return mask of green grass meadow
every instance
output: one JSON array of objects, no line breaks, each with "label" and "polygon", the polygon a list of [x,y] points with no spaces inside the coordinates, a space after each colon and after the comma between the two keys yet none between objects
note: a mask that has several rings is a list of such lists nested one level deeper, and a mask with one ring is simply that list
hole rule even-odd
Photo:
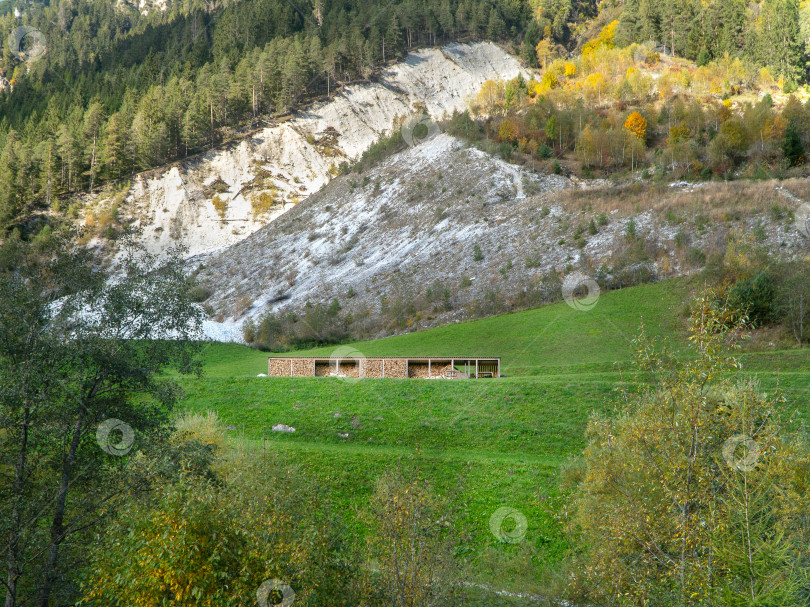
[{"label": "green grass meadow", "polygon": [[[414,456],[439,492],[455,495],[460,507],[459,525],[471,535],[462,554],[472,563],[471,580],[505,589],[544,593],[544,571],[551,571],[564,555],[568,543],[555,518],[560,506],[558,480],[561,466],[585,446],[584,430],[592,410],[611,409],[621,396],[618,386],[632,379],[632,341],[643,325],[648,336],[667,337],[676,350],[684,350],[687,303],[694,283],[684,278],[602,294],[593,310],[577,311],[564,303],[425,331],[351,345],[366,356],[501,356],[502,379],[459,380],[296,378],[256,377],[267,370],[267,354],[235,344],[209,344],[205,351],[205,374],[201,379],[183,380],[185,411],[216,411],[235,439],[240,437],[255,448],[273,450],[313,475],[328,492],[354,533],[365,533],[357,513],[365,508],[376,478],[403,457]],[[764,352],[743,352],[743,371],[759,378],[764,390],[783,389],[804,418],[810,420],[810,350],[771,350]],[[517,544],[500,543],[488,529],[491,515],[501,506],[514,507],[525,515],[529,526],[523,541]],[[282,423],[297,428],[294,434],[271,432],[272,425]],[[299,355],[328,355],[334,347],[295,352]]]}]

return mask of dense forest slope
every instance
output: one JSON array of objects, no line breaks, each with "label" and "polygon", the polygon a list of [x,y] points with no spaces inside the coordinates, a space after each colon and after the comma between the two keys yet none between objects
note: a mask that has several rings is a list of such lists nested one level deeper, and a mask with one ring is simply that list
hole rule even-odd
[{"label": "dense forest slope", "polygon": [[131,189],[84,199],[87,213],[82,221],[96,234],[105,235],[107,223],[126,224],[141,230],[147,249],[157,254],[178,243],[188,246],[190,254],[200,254],[238,241],[325,185],[345,165],[352,162],[400,121],[408,128],[407,119],[421,111],[440,117],[465,108],[486,80],[517,77],[521,70],[519,62],[492,43],[449,44],[441,49],[427,49],[409,54],[404,61],[384,70],[377,81],[346,86],[333,100],[316,103],[289,119],[258,130],[238,143],[134,177]]},{"label": "dense forest slope", "polygon": [[[280,116],[356,80],[368,80],[385,66],[419,47],[443,45],[456,40],[519,40],[532,12],[525,2],[503,3],[484,0],[379,3],[346,1],[288,3],[283,0],[246,0],[231,3],[169,2],[165,10],[141,12],[125,3],[64,0],[47,5],[30,4],[0,17],[0,39],[5,41],[0,70],[7,84],[0,95],[0,154],[5,168],[0,173],[0,225],[11,226],[35,206],[53,205],[54,201],[212,147],[258,125],[269,116]],[[534,40],[524,45],[527,57],[534,57]]]},{"label": "dense forest slope", "polygon": [[291,4],[281,0],[202,1],[150,3],[60,0],[47,4],[6,1],[0,19],[0,39],[5,44],[0,62],[0,227],[37,228],[24,221],[31,212],[46,206],[64,214],[65,198],[211,148],[259,126],[269,116],[281,116],[352,81],[369,78],[413,49],[459,41],[489,40],[504,43],[530,67],[542,66],[577,49],[587,50],[590,38],[611,20],[618,19],[617,44],[637,42],[704,63],[729,57],[747,61],[749,74],[763,67],[788,91],[805,82],[810,21],[809,3],[787,0],[689,2],[682,0],[628,0],[623,3],[598,3],[593,0],[397,0],[393,2],[334,0],[307,0]]}]

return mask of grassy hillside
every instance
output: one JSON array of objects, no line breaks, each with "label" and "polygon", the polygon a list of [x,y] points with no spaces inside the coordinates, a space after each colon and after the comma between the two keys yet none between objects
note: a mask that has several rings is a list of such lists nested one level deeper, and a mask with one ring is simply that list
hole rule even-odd
[{"label": "grassy hillside", "polygon": [[[239,345],[213,344],[206,351],[206,377],[185,383],[185,407],[194,411],[216,410],[237,437],[243,437],[252,448],[272,449],[284,454],[315,475],[326,487],[354,530],[364,532],[355,514],[364,507],[376,476],[404,456],[415,455],[441,492],[452,492],[460,484],[460,524],[472,534],[464,555],[473,565],[473,579],[499,587],[541,593],[548,584],[541,572],[560,561],[567,544],[553,516],[559,511],[558,477],[561,464],[584,448],[583,432],[591,410],[612,406],[619,396],[620,372],[628,372],[632,340],[643,322],[649,335],[667,335],[682,348],[685,302],[692,286],[688,280],[675,280],[603,294],[592,311],[580,312],[563,303],[507,315],[354,345],[364,355],[501,355],[506,378],[489,381],[366,380],[352,383],[330,378],[256,378],[266,370],[266,354]],[[803,415],[810,419],[810,350],[746,352],[743,365],[761,379],[764,388],[770,390],[778,382],[792,392],[792,404],[800,405]],[[499,543],[489,531],[489,516],[503,505],[519,509],[529,520],[525,541],[516,545]],[[297,428],[294,434],[271,433],[270,426],[281,422]],[[306,351],[301,355],[330,354],[331,348]]]},{"label": "grassy hillside", "polygon": [[[501,356],[504,375],[520,376],[579,371],[612,370],[614,362],[629,360],[629,343],[637,334],[643,322],[648,335],[668,335],[681,342],[682,314],[689,289],[689,281],[675,280],[614,292],[600,298],[595,307],[588,311],[579,311],[563,303],[374,341],[352,344],[366,356],[385,355],[420,355]],[[328,347],[299,352],[302,355],[328,355],[334,348]]]}]

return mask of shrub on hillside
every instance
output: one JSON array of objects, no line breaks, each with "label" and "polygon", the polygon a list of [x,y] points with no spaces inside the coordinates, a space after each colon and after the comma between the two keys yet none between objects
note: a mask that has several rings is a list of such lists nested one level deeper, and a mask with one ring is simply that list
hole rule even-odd
[{"label": "shrub on hillside", "polygon": [[774,277],[768,270],[761,270],[752,276],[739,279],[728,289],[728,297],[729,305],[740,313],[746,315],[756,327],[767,323],[773,319],[773,308],[775,292]]},{"label": "shrub on hillside", "polygon": [[369,147],[361,156],[353,168],[355,172],[359,172],[372,166],[402,149],[405,145],[400,128],[396,128],[388,135],[383,134],[373,143]]},{"label": "shrub on hillside", "polygon": [[[172,437],[172,444],[212,445],[216,447],[205,469],[208,475],[194,474],[185,465],[170,476],[151,477],[150,492],[134,492],[127,508],[100,530],[84,582],[86,604],[106,607],[167,604],[194,606],[245,604],[267,579],[278,579],[291,587],[301,605],[339,607],[357,604],[357,556],[339,521],[325,506],[318,489],[300,470],[288,468],[266,452],[228,450],[226,432],[215,416],[180,421],[181,430]],[[133,465],[150,469],[154,463],[141,460]]]},{"label": "shrub on hillside", "polygon": [[249,319],[242,324],[243,337],[246,343],[258,349],[266,351],[283,351],[292,347],[301,348],[338,343],[349,337],[348,328],[352,321],[350,315],[341,314],[342,308],[336,299],[328,304],[307,302],[300,312],[288,311],[281,313],[267,313],[257,320]]},{"label": "shrub on hillside", "polygon": [[378,571],[368,571],[364,591],[366,604],[376,607],[390,606],[415,607],[447,607],[459,604],[460,578],[454,554],[460,540],[453,526],[454,513],[448,499],[439,495],[424,478],[420,478],[419,471],[404,469],[401,463],[393,471],[387,472],[378,478],[367,516],[372,530],[368,540],[368,555],[378,566]]},{"label": "shrub on hillside", "polygon": [[449,134],[467,141],[477,141],[484,137],[484,131],[478,123],[471,118],[468,111],[460,112],[454,111],[450,119],[446,124],[446,129]]},{"label": "shrub on hillside", "polygon": [[783,154],[789,166],[794,166],[800,163],[804,155],[804,149],[797,128],[791,123],[785,131],[782,147]]},{"label": "shrub on hillside", "polygon": [[187,292],[187,296],[189,300],[196,303],[200,303],[206,301],[212,294],[212,290],[202,285],[193,285]]}]

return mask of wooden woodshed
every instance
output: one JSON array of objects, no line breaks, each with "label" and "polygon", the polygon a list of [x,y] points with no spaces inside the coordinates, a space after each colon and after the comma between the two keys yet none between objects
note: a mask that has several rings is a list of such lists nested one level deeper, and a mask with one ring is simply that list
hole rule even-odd
[{"label": "wooden woodshed", "polygon": [[270,356],[268,362],[268,375],[272,377],[334,377],[367,378],[475,379],[500,377],[500,357],[481,358],[477,357],[334,357],[282,357]]}]

